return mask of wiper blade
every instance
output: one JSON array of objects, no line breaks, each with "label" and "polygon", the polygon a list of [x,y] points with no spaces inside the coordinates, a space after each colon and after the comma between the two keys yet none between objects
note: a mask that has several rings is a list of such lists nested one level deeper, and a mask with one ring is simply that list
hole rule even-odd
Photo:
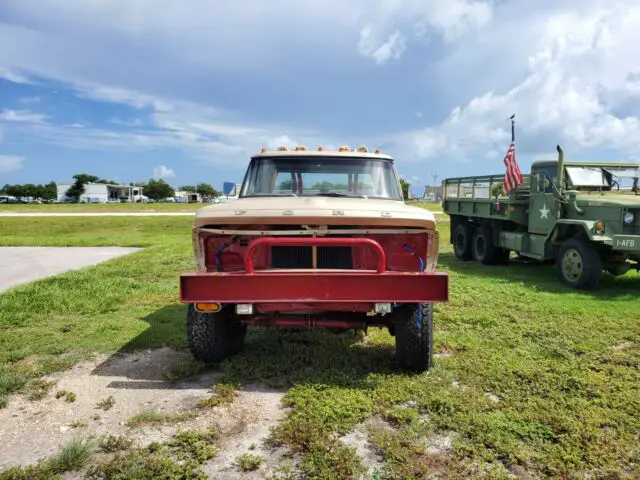
[{"label": "wiper blade", "polygon": [[365,199],[369,198],[365,195],[361,194],[348,194],[336,192],[328,192],[326,193],[318,193],[314,195],[318,196],[337,197],[362,198],[366,198]]}]

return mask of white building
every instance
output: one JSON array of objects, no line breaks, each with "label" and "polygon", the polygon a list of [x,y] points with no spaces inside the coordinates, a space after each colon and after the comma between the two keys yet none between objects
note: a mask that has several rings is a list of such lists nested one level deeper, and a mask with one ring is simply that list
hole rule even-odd
[{"label": "white building", "polygon": [[198,193],[187,191],[175,191],[174,197],[177,203],[202,203],[202,196]]},{"label": "white building", "polygon": [[[95,183],[87,183],[85,186],[85,192],[80,196],[79,203],[96,203],[119,202],[123,201],[130,202],[145,201],[148,199],[142,193],[142,187],[123,185],[115,185]],[[67,197],[66,193],[73,184],[67,184],[59,183],[57,186],[57,195],[58,201],[64,202],[73,201],[73,198]]]}]

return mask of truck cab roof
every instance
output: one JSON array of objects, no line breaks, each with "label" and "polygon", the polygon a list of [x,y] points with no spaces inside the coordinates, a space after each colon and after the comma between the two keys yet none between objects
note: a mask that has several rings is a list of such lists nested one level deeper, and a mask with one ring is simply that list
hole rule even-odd
[{"label": "truck cab roof", "polygon": [[[613,170],[622,169],[631,169],[640,168],[640,163],[628,162],[605,162],[583,161],[565,161],[564,166],[585,167],[600,167]],[[531,169],[546,167],[550,166],[555,168],[558,164],[558,160],[540,160],[532,163]]]},{"label": "truck cab roof", "polygon": [[390,155],[384,154],[379,150],[372,152],[365,146],[360,146],[355,149],[350,149],[349,147],[343,146],[336,150],[330,150],[320,147],[316,150],[311,150],[304,146],[299,146],[294,149],[289,149],[280,145],[277,149],[271,150],[264,148],[260,152],[251,156],[252,159],[281,157],[294,158],[333,157],[358,158],[378,159],[387,160],[392,162],[395,160]]}]

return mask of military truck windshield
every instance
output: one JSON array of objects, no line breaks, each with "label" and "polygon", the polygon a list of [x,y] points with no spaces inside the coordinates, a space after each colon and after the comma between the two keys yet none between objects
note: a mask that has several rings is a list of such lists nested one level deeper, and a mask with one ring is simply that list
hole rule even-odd
[{"label": "military truck windshield", "polygon": [[627,168],[613,169],[607,168],[606,170],[612,177],[618,190],[623,192],[628,191],[639,193],[640,166],[637,168]]},{"label": "military truck windshield", "polygon": [[603,172],[602,168],[586,167],[568,167],[565,168],[573,187],[592,187],[607,188],[610,186]]},{"label": "military truck windshield", "polygon": [[390,161],[381,159],[336,157],[305,156],[297,157],[266,157],[253,159],[247,172],[240,197],[292,196],[332,196],[380,198],[398,200],[403,200],[394,166]]}]

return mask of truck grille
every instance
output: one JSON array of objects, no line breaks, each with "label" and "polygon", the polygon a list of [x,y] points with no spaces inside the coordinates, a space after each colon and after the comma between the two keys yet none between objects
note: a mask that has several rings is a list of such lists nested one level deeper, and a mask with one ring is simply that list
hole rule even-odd
[{"label": "truck grille", "polygon": [[[299,269],[308,269],[312,268],[312,247],[308,246],[271,246],[272,268]],[[351,247],[317,247],[317,269],[353,269]]]}]

